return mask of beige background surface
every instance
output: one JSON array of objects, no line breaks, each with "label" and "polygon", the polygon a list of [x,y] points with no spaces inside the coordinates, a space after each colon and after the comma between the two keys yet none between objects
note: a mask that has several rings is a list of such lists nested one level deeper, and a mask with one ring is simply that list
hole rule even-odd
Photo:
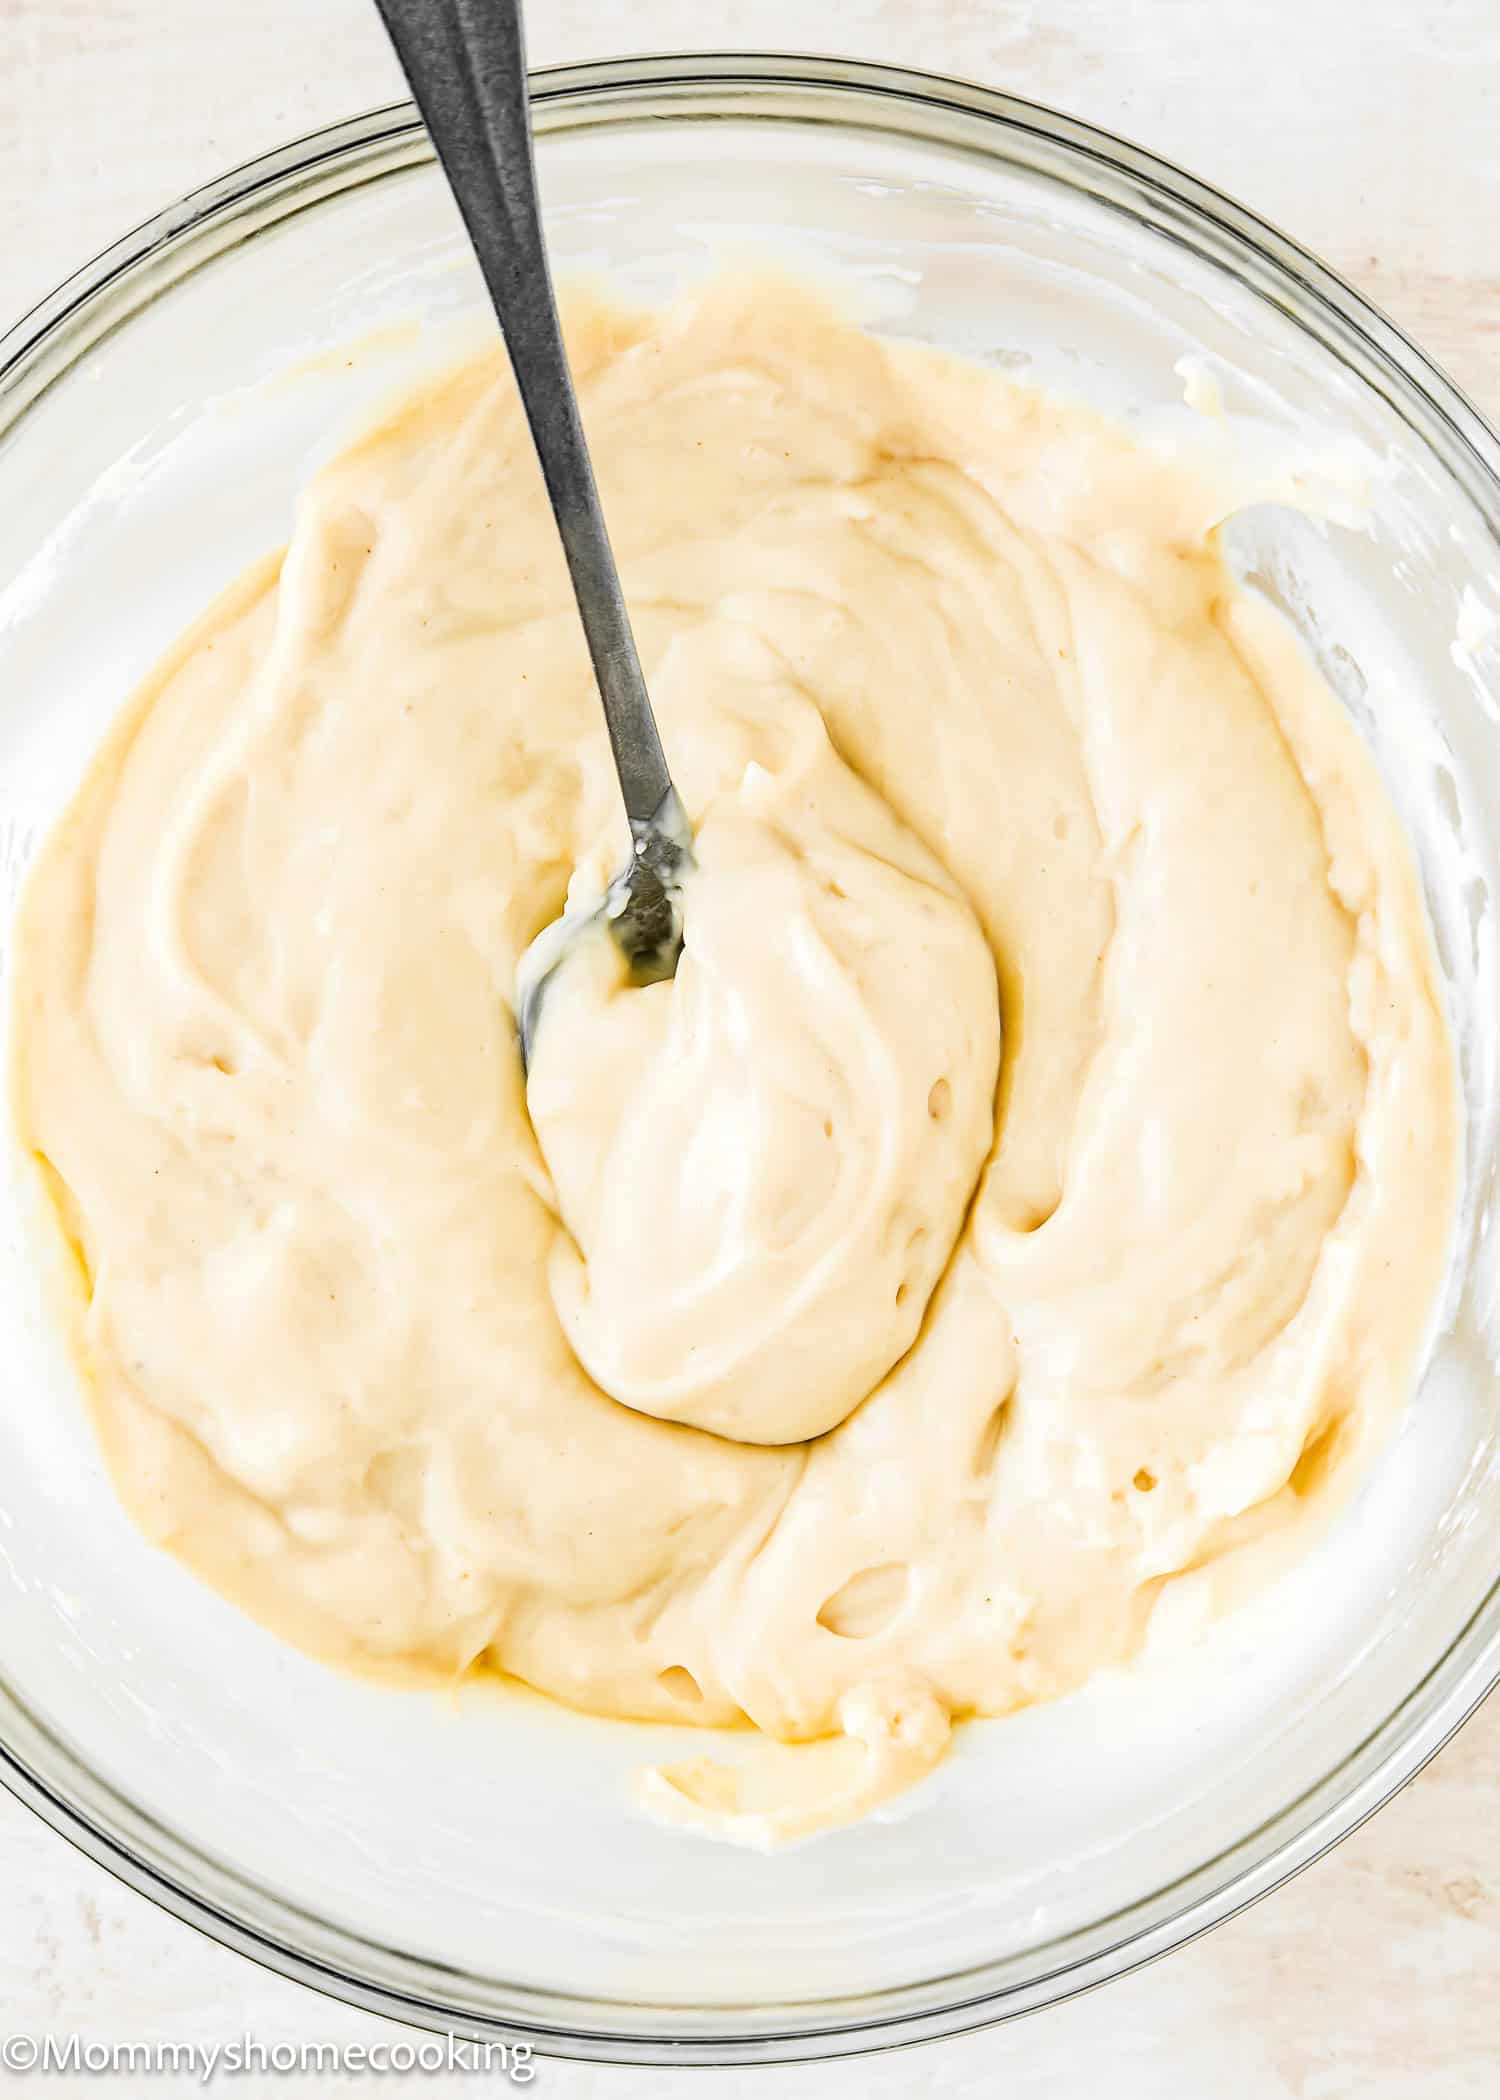
[{"label": "beige background surface", "polygon": [[[1286,226],[1356,282],[1437,355],[1492,418],[1500,418],[1500,0],[1123,0],[531,0],[534,61],[708,45],[838,51],[963,74],[1059,105],[1162,151]],[[1407,1793],[1330,1858],[1239,1920],[1143,1974],[1035,2019],[957,2043],[843,2067],[718,2074],[543,2066],[531,2090],[561,2100],[672,2100],[709,2090],[725,2100],[924,2095],[1080,2100],[1492,2100],[1500,2091],[1500,1702],[1493,1702]],[[396,74],[367,0],[0,0],[0,326],[119,233],[188,187],[313,125],[395,96]],[[0,2033],[79,2032],[89,2039],[223,2040],[249,2029],[265,2042],[375,2040],[393,2030],[287,1984],[210,1945],[116,1884],[0,1794]],[[370,2092],[476,2093],[481,2080],[362,2080]],[[71,2079],[35,2079],[36,2092],[64,2093]],[[276,2092],[312,2092],[315,2081],[285,2078]]]}]

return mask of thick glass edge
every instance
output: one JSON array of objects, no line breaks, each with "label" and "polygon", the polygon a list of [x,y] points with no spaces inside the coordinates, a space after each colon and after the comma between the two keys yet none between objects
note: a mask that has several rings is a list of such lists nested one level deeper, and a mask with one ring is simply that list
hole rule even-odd
[{"label": "thick glass edge", "polygon": [[[985,2026],[1089,1989],[1169,1952],[1281,1884],[1376,1811],[1431,1758],[1496,1683],[1500,1630],[1491,1626],[1494,1590],[1427,1675],[1346,1762],[1225,1852],[1121,1913],[1057,1940],[1058,1964],[1024,1983],[1003,1981],[1011,1960],[877,1994],[869,2001],[830,2002],[825,2023],[811,2006],[767,2007],[760,2023],[737,2011],[634,2008],[508,1986],[514,2014],[460,2013],[403,1989],[353,1978],[219,1908],[62,1798],[14,1752],[0,1744],[0,1781],[97,1862],[209,1936],[310,1987],[418,2027],[533,2040],[544,2052],[593,2060],[694,2063],[793,2061],[896,2047]],[[539,129],[601,121],[641,119],[641,101],[655,92],[686,108],[696,93],[745,91],[749,107],[768,89],[828,95],[832,122],[853,121],[839,101],[904,110],[904,128],[948,146],[974,145],[952,128],[986,118],[1090,166],[1104,200],[1128,209],[1134,190],[1198,250],[1238,274],[1352,365],[1440,455],[1500,539],[1500,440],[1451,380],[1390,321],[1322,263],[1251,212],[1143,149],[1043,106],[960,80],[834,58],[712,52],[552,67],[532,77]],[[395,103],[290,142],[193,192],[102,252],[0,336],[0,432],[36,400],[23,381],[51,349],[68,365],[70,324],[153,264],[181,260],[169,284],[229,244],[214,237],[262,202],[275,222],[294,212],[299,188],[321,195],[431,157],[411,104]],[[962,1986],[966,1994],[938,2007],[916,2001]],[[322,1932],[356,1947],[356,1937],[319,1920]],[[594,2027],[593,2016],[629,2021],[625,2031]],[[1251,1857],[1277,1828],[1283,1839]],[[162,1832],[190,1861],[193,1848]],[[380,1950],[418,1971],[421,1961]],[[588,2024],[554,2027],[558,2015]],[[317,182],[337,169],[346,182]]]},{"label": "thick glass edge", "polygon": [[[1360,376],[1390,399],[1389,378],[1416,391],[1472,458],[1446,461],[1468,483],[1471,464],[1481,466],[1481,507],[1492,514],[1500,507],[1500,438],[1452,379],[1376,306],[1288,235],[1227,195],[1127,139],[1037,103],[962,79],[880,64],[817,55],[716,51],[660,54],[549,67],[532,73],[532,97],[540,129],[565,119],[600,121],[611,99],[637,105],[651,91],[688,98],[696,91],[806,90],[901,105],[951,119],[984,119],[1085,160],[1108,177],[1109,202],[1124,202],[1118,178],[1185,214],[1174,230],[1219,236],[1190,243],[1222,263],[1233,259],[1252,286],[1322,338],[1355,350]],[[134,269],[200,233],[213,219],[329,166],[364,157],[373,149],[406,147],[413,162],[431,158],[414,105],[403,100],[296,138],[196,189],[101,251],[0,335],[0,407],[24,363],[62,329],[72,315]],[[1289,290],[1314,308],[1287,303]]]},{"label": "thick glass edge", "polygon": [[[547,2004],[534,2017],[525,2003],[502,2015],[457,2010],[426,1997],[346,1974],[228,1914],[142,1862],[92,1825],[0,1747],[0,1782],[71,1843],[125,1884],[212,1939],[263,1967],[331,1998],[416,2028],[480,2039],[528,2041],[541,2054],[577,2061],[669,2065],[713,2065],[793,2063],[886,2052],[961,2035],[1008,2021],[1093,1990],[1164,1957],[1271,1894],[1369,1820],[1442,1749],[1494,1686],[1488,1668],[1471,1670],[1462,1700],[1422,1733],[1413,1762],[1394,1779],[1379,1769],[1366,1787],[1339,1798],[1308,1829],[1217,1891],[1131,1936],[1017,1986],[973,1993],[940,2006],[878,2011],[825,2025],[807,2022],[805,2008],[786,2008],[786,2017],[757,2031],[730,2011],[719,2032],[710,2032],[711,2008],[671,2033],[653,2029],[651,2011],[517,1991],[518,1999],[547,1996]],[[555,2011],[637,2014],[628,2030],[554,2025]],[[685,2018],[665,2007],[655,2015],[667,2025]]]}]

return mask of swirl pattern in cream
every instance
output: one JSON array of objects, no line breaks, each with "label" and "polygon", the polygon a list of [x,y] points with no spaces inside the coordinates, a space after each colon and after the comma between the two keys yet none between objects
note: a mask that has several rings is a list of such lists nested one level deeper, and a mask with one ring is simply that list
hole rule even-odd
[{"label": "swirl pattern in cream", "polygon": [[577,1357],[606,1393],[632,1407],[749,1443],[797,1444],[836,1428],[915,1342],[933,1287],[949,1261],[991,1142],[1000,1052],[995,966],[977,920],[939,864],[835,754],[817,710],[766,666],[730,715],[685,894],[686,947],[675,982],[637,989],[623,982],[617,951],[602,928],[579,942],[547,988],[529,1071],[528,1104],[567,1230],[555,1239],[549,1264],[554,1304]]},{"label": "swirl pattern in cream", "polygon": [[119,1489],[148,1532],[289,1638],[341,1664],[452,1675],[486,1664],[601,1713],[753,1726],[793,1749],[730,1770],[705,1759],[647,1777],[656,1807],[724,1835],[764,1842],[853,1817],[939,1757],[952,1719],[1054,1697],[1136,1650],[1165,1597],[1214,1605],[1302,1550],[1382,1443],[1412,1387],[1444,1268],[1459,1141],[1451,1053],[1412,856],[1367,752],[1287,629],[1227,574],[1212,533],[1231,506],[1269,489],[1213,452],[1149,441],[983,368],[875,340],[785,285],[729,279],[662,315],[571,308],[584,407],[657,710],[699,844],[679,977],[645,992],[621,986],[606,943],[585,944],[549,993],[527,1092],[512,1021],[517,965],[566,898],[586,909],[624,849],[606,746],[537,473],[499,355],[431,384],[309,483],[289,546],[215,605],[130,708],[34,871],[19,927],[15,1106],[79,1265],[85,1362]]}]

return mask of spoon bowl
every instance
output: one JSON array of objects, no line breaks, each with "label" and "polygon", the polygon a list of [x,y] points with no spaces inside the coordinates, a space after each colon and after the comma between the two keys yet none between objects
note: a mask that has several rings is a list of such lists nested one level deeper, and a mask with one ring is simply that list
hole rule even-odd
[{"label": "spoon bowl", "polygon": [[529,1070],[538,1022],[546,990],[571,948],[593,928],[603,928],[612,936],[624,957],[631,982],[642,986],[673,977],[683,945],[682,888],[693,865],[691,832],[674,790],[651,826],[633,837],[631,859],[610,884],[599,904],[588,912],[566,915],[548,925],[530,946],[518,972],[516,1015],[523,1062]]}]

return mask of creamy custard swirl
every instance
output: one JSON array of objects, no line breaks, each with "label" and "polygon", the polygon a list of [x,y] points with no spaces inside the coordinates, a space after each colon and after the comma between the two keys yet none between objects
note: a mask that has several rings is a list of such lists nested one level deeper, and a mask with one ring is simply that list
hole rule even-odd
[{"label": "creamy custard swirl", "polygon": [[723,755],[725,779],[703,811],[685,897],[685,946],[676,980],[641,989],[624,982],[616,949],[603,931],[581,944],[550,984],[529,1071],[528,1102],[567,1230],[554,1241],[549,1270],[553,1302],[577,1357],[607,1394],[641,1411],[750,1443],[797,1444],[831,1430],[865,1399],[914,1341],[992,1142],[1000,1031],[995,969],[981,927],[939,864],[834,753],[816,708],[781,684],[771,663],[743,689]]},{"label": "creamy custard swirl", "polygon": [[768,1843],[854,1817],[935,1763],[955,1718],[1051,1699],[1278,1570],[1316,1535],[1388,1434],[1412,1386],[1443,1270],[1459,1139],[1451,1054],[1412,857],[1371,760],[1290,632],[1227,574],[1212,533],[1235,504],[1294,492],[1224,443],[1147,441],[989,370],[873,339],[787,286],[729,279],[660,316],[573,304],[568,325],[591,438],[655,703],[698,846],[679,976],[646,992],[622,986],[606,943],[583,944],[548,995],[527,1091],[513,1025],[517,967],[543,927],[598,897],[626,846],[597,706],[541,484],[499,353],[427,387],[309,482],[289,547],[221,599],[130,707],[34,870],[17,936],[15,1108],[77,1266],[82,1354],[119,1491],[148,1533],[288,1638],[337,1664],[433,1677],[494,1668],[594,1712],[753,1729],[641,1781],[651,1807],[721,1836]]}]

